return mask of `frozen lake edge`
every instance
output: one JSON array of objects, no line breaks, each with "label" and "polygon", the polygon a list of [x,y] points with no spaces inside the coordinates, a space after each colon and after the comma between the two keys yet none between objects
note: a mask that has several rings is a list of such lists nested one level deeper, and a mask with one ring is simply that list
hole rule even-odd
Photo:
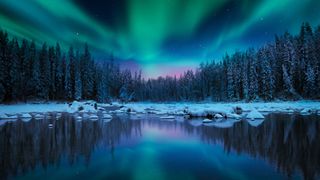
[{"label": "frozen lake edge", "polygon": [[185,102],[161,103],[157,103],[143,102],[122,104],[117,102],[110,104],[105,104],[97,103],[96,107],[93,107],[95,103],[94,101],[89,101],[79,102],[75,101],[72,103],[56,103],[52,102],[48,103],[30,104],[21,104],[23,103],[6,105],[2,104],[0,106],[0,115],[13,115],[27,113],[65,112],[74,113],[79,111],[79,107],[81,107],[81,112],[95,113],[100,110],[107,108],[113,107],[115,110],[110,111],[110,113],[121,113],[142,114],[149,113],[161,115],[189,115],[203,117],[209,114],[215,115],[216,114],[233,118],[237,118],[237,109],[244,113],[248,113],[252,111],[257,111],[263,114],[275,112],[280,113],[298,113],[303,114],[320,113],[320,101],[296,101],[274,102],[261,102],[245,103],[241,102],[227,103],[217,103],[213,102],[205,103],[189,103]]}]

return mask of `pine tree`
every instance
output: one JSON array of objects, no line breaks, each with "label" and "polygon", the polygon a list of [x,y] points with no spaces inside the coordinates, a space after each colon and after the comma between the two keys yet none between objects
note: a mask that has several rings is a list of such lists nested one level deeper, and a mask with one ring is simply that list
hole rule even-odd
[{"label": "pine tree", "polygon": [[268,47],[265,47],[261,49],[258,54],[260,60],[261,72],[261,93],[262,97],[266,100],[272,100],[274,96],[274,88],[275,84],[274,75],[272,71],[271,60],[271,53],[269,49],[266,48]]},{"label": "pine tree", "polygon": [[233,72],[233,68],[231,64],[229,64],[227,70],[227,86],[228,100],[232,100],[230,101],[234,100],[235,96],[234,95],[234,89],[235,91],[234,83]]},{"label": "pine tree", "polygon": [[21,86],[21,78],[19,53],[19,45],[16,38],[11,41],[10,50],[11,48],[11,53],[10,74],[10,83],[11,95],[11,99],[14,101],[19,101],[21,96],[21,89],[20,84]]},{"label": "pine tree", "polygon": [[249,49],[247,53],[247,55],[249,63],[249,96],[249,100],[254,100],[258,99],[259,86],[258,81],[257,66],[254,51],[253,49]]},{"label": "pine tree", "polygon": [[10,79],[10,55],[9,44],[9,40],[7,32],[5,32],[1,31],[0,35],[0,59],[1,63],[0,76],[0,93],[1,91],[0,99],[3,101],[10,101],[10,99],[11,91],[9,77]]},{"label": "pine tree", "polygon": [[[109,101],[107,90],[108,92],[107,86],[106,73],[105,73],[102,71],[101,70],[97,70],[97,77],[98,81],[96,82],[98,82],[97,91],[97,101],[100,102],[104,102],[102,103],[108,102],[108,99]],[[102,67],[106,67],[104,64]]]},{"label": "pine tree", "polygon": [[93,97],[94,87],[94,78],[93,76],[94,74],[92,70],[93,66],[93,63],[91,59],[91,55],[87,44],[85,44],[84,54],[82,55],[81,62],[81,72],[82,78],[81,76],[82,82],[83,92],[82,94],[84,99],[89,99]]},{"label": "pine tree", "polygon": [[50,47],[48,52],[48,56],[50,67],[49,81],[50,79],[49,88],[49,95],[50,99],[56,99],[56,68],[56,58],[55,49],[54,47]]},{"label": "pine tree", "polygon": [[28,82],[31,78],[32,70],[32,63],[30,60],[29,44],[28,44],[27,40],[23,39],[22,44],[20,50],[20,56],[19,54],[20,59],[20,63],[21,81],[20,88],[26,89],[25,90],[21,92],[21,99],[24,101],[26,101],[27,97],[29,96],[31,92],[28,88]]},{"label": "pine tree", "polygon": [[77,101],[78,100],[82,99],[82,84],[80,72],[80,65],[79,52],[78,50],[76,54],[75,65],[75,90],[74,97]]},{"label": "pine tree", "polygon": [[32,42],[30,46],[30,57],[29,61],[33,62],[32,65],[32,77],[29,83],[28,84],[28,90],[30,87],[30,89],[32,93],[31,97],[34,98],[39,98],[41,94],[42,88],[40,83],[41,81],[40,62],[38,57],[37,59],[37,55],[35,42]]},{"label": "pine tree", "polygon": [[48,52],[47,45],[48,44],[44,43],[41,50],[39,55],[40,71],[40,88],[41,86],[40,94],[40,98],[47,100],[49,100],[50,79],[50,64],[48,56]]},{"label": "pine tree", "polygon": [[70,71],[71,67],[70,63],[74,57],[74,52],[72,47],[71,46],[68,53],[68,57],[64,58],[63,57],[65,63],[64,80],[65,99],[70,100],[73,98],[72,88],[71,83],[71,75]]},{"label": "pine tree", "polygon": [[316,81],[316,76],[314,70],[310,64],[307,65],[306,80],[306,91],[307,97],[311,98],[315,97],[316,93],[316,87],[315,89]]},{"label": "pine tree", "polygon": [[55,79],[56,95],[56,99],[63,99],[64,97],[64,64],[63,60],[61,56],[61,51],[60,46],[57,42],[55,49],[55,60],[56,64],[55,71]]},{"label": "pine tree", "polygon": [[293,96],[293,98],[295,98],[299,97],[294,88],[293,87],[292,78],[289,76],[288,71],[285,65],[282,65],[283,73],[283,77],[285,88],[284,90],[289,94],[287,95]]}]

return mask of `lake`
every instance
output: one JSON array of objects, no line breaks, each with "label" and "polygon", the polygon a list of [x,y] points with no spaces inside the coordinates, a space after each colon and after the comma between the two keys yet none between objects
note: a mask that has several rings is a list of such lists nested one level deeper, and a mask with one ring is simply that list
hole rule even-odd
[{"label": "lake", "polygon": [[[296,114],[268,114],[265,120],[258,123],[250,123],[246,120],[234,121],[223,126],[212,126],[208,124],[203,124],[201,119],[185,120],[181,117],[175,120],[163,119],[151,114],[140,117],[133,115],[122,115],[114,116],[112,120],[100,120],[94,121],[88,120],[76,121],[72,115],[65,113],[58,118],[53,114],[39,120],[33,119],[29,121],[20,119],[0,125],[0,179],[101,179],[154,180],[171,179],[176,180],[211,179],[320,179],[320,116],[313,115],[303,116]],[[53,123],[53,127],[48,127],[49,123]]]}]

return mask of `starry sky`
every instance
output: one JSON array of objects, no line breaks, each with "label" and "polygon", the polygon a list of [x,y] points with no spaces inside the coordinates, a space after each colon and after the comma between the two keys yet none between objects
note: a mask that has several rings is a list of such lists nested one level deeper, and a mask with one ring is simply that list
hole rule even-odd
[{"label": "starry sky", "polygon": [[257,47],[265,43],[273,41],[275,34],[281,34],[287,31],[291,33],[298,33],[302,22],[308,21],[312,26],[320,25],[320,0],[314,0],[0,0],[0,28],[6,30],[10,35],[35,41],[40,44],[44,42],[53,45],[59,42],[65,49],[72,45],[79,49],[87,42],[96,60],[110,59],[111,53],[123,67],[133,69],[141,69],[144,77],[156,77],[162,75],[178,75],[188,69],[194,69],[202,62],[220,59],[226,52],[231,53],[237,50],[243,50],[249,47]]}]

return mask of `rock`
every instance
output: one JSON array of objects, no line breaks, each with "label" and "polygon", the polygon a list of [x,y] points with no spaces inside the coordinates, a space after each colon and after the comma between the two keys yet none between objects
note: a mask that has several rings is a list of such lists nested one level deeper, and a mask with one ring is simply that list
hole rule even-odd
[{"label": "rock", "polygon": [[242,114],[243,111],[241,107],[237,106],[235,107],[233,107],[233,111],[234,113],[239,115]]},{"label": "rock", "polygon": [[205,119],[201,121],[204,123],[210,123],[214,121],[210,119],[209,119]]},{"label": "rock", "polygon": [[249,113],[247,114],[246,118],[249,119],[264,119],[264,116],[259,112],[255,109],[253,110]]}]

